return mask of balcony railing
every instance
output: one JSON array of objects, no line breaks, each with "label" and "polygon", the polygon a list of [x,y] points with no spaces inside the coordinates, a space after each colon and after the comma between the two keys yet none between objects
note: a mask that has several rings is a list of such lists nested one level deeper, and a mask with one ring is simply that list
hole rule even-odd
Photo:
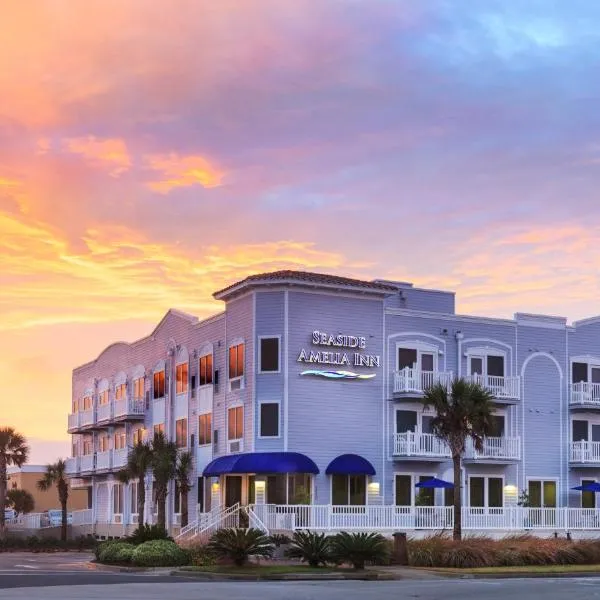
[{"label": "balcony railing", "polygon": [[112,456],[111,469],[119,469],[123,468],[127,464],[128,454],[128,448],[121,448],[123,449],[112,450]]},{"label": "balcony railing", "polygon": [[72,458],[67,458],[66,463],[66,473],[69,475],[74,475],[80,472],[80,457],[70,457]]},{"label": "balcony railing", "polygon": [[413,393],[422,394],[430,387],[435,384],[440,383],[447,386],[452,380],[452,372],[426,371],[422,371],[418,369],[412,369],[407,367],[394,373],[394,393]]},{"label": "balcony railing", "polygon": [[95,454],[87,454],[79,457],[80,465],[80,472],[90,472],[94,470],[95,464]]},{"label": "balcony railing", "polygon": [[68,430],[71,431],[90,426],[94,424],[94,409],[88,409],[75,413],[69,414],[68,419]]},{"label": "balcony railing", "polygon": [[600,408],[600,383],[582,382],[570,384],[570,405],[593,405]]},{"label": "balcony railing", "polygon": [[415,456],[437,458],[445,458],[451,456],[450,451],[445,442],[433,434],[413,432],[395,433],[393,441],[393,452],[394,456],[403,456],[408,457]]},{"label": "balcony railing", "polygon": [[588,441],[579,441],[570,443],[570,461],[580,463],[600,463],[600,442]]},{"label": "balcony railing", "polygon": [[473,443],[470,439],[467,442],[467,447],[465,457],[475,459],[497,459],[520,460],[520,437],[488,437],[483,439],[483,447],[481,451],[476,450]]},{"label": "balcony railing", "polygon": [[112,418],[112,405],[109,401],[109,403],[98,405],[97,409],[96,418],[97,423],[110,421]]},{"label": "balcony railing", "polygon": [[107,470],[111,468],[111,450],[101,452],[96,453],[96,470]]},{"label": "balcony railing", "polygon": [[494,376],[473,374],[465,378],[486,388],[491,392],[495,398],[503,400],[516,399],[520,398],[520,376]]},{"label": "balcony railing", "polygon": [[145,409],[145,403],[143,399],[123,399],[114,401],[114,407],[113,414],[115,419],[121,418],[125,416],[143,416]]}]

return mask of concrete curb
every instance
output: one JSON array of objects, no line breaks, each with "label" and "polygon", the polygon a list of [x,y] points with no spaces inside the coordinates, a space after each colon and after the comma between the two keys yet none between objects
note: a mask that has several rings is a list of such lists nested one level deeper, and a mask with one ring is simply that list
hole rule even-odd
[{"label": "concrete curb", "polygon": [[116,573],[145,573],[143,572],[161,573],[168,575],[172,574],[174,567],[131,567],[115,565],[108,565],[91,561],[87,563],[84,563],[87,568],[92,570]]},{"label": "concrete curb", "polygon": [[325,573],[321,574],[315,573],[263,574],[243,574],[190,571],[179,570],[171,572],[171,576],[183,577],[187,577],[204,581],[339,581],[343,580],[364,581],[386,581],[395,580],[399,578],[386,574],[375,573],[367,571],[363,573]]},{"label": "concrete curb", "polygon": [[[583,577],[590,578],[600,578],[600,572],[578,571],[580,572],[556,573],[499,573],[485,574],[481,573],[451,574],[447,574],[448,577],[463,579],[534,579],[579,578]],[[443,578],[445,574],[440,574]]]}]

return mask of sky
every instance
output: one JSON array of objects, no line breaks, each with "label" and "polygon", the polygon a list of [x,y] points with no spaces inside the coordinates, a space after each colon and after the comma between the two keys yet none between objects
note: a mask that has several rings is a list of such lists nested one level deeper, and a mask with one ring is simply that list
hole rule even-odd
[{"label": "sky", "polygon": [[510,318],[515,311],[563,315],[573,320],[599,314],[600,152],[600,4],[595,0],[245,0],[149,2],[145,0],[0,0],[0,377],[0,426],[12,425],[28,437],[33,448],[31,462],[42,463],[68,453],[67,419],[72,368],[95,357],[111,340],[131,341],[149,332],[170,306],[204,317],[221,309],[211,292],[252,273],[292,267],[364,278],[386,278],[457,291],[457,312]]}]

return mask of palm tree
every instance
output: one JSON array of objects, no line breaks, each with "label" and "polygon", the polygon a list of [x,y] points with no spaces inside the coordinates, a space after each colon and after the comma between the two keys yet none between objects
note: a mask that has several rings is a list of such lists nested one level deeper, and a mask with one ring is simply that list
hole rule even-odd
[{"label": "palm tree", "polygon": [[138,443],[133,447],[128,456],[127,464],[117,475],[118,479],[123,483],[128,483],[133,480],[137,480],[137,501],[138,523],[141,527],[144,523],[145,497],[145,477],[151,465],[152,453],[150,445],[145,443]]},{"label": "palm tree", "polygon": [[0,428],[0,537],[4,536],[6,528],[5,521],[5,517],[7,486],[7,466],[13,466],[22,467],[27,461],[29,453],[29,449],[24,436],[16,432],[14,428],[7,427],[5,428]]},{"label": "palm tree", "polygon": [[37,486],[40,491],[46,491],[51,489],[55,484],[57,488],[59,501],[61,505],[62,514],[61,523],[61,541],[67,541],[67,505],[69,494],[69,487],[66,472],[66,460],[60,459],[52,464],[48,464],[44,476],[37,482]]},{"label": "palm tree", "polygon": [[29,491],[22,489],[12,489],[7,492],[7,505],[11,507],[15,512],[17,516],[21,514],[27,514],[33,512],[35,505],[35,501],[33,496]]},{"label": "palm tree", "polygon": [[151,447],[151,468],[153,473],[157,506],[158,509],[157,524],[163,528],[166,528],[166,503],[170,481],[174,479],[176,474],[178,451],[176,444],[167,440],[162,432],[156,432]]},{"label": "palm tree", "polygon": [[422,401],[425,408],[431,407],[435,410],[436,414],[431,423],[432,432],[447,443],[452,456],[454,475],[454,525],[453,536],[454,540],[460,540],[462,535],[461,512],[462,501],[461,496],[461,467],[467,439],[471,438],[476,450],[482,451],[484,437],[489,434],[492,427],[492,410],[493,396],[488,390],[476,383],[469,382],[464,379],[455,379],[451,384],[450,388],[442,384],[435,384],[426,390]]},{"label": "palm tree", "polygon": [[188,524],[188,494],[192,487],[190,483],[190,475],[193,470],[193,456],[191,452],[186,451],[179,454],[179,456],[176,467],[175,479],[178,490],[181,495],[181,526],[184,527]]}]

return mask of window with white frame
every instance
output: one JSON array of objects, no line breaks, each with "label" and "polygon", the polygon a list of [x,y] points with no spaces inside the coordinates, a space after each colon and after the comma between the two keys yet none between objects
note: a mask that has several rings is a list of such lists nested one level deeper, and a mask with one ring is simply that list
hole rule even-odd
[{"label": "window with white frame", "polygon": [[259,437],[279,437],[279,422],[280,404],[277,402],[260,402],[259,429]]},{"label": "window with white frame", "polygon": [[486,377],[505,377],[505,357],[503,353],[490,351],[478,351],[468,354],[468,374]]},{"label": "window with white frame", "polygon": [[572,442],[591,441],[596,442],[600,442],[600,423],[595,423],[591,421],[580,419],[572,419]]},{"label": "window with white frame", "polygon": [[133,433],[133,445],[135,446],[144,442],[145,431],[144,427],[136,429]]},{"label": "window with white frame", "polygon": [[[582,491],[580,495],[581,508],[594,509],[596,508],[596,493],[592,491]],[[581,485],[588,485],[597,482],[592,479],[581,479]]]},{"label": "window with white frame", "polygon": [[126,446],[126,433],[124,429],[115,431],[114,436],[114,449],[117,450],[124,449]]},{"label": "window with white frame", "polygon": [[504,503],[503,492],[504,485],[503,478],[495,477],[471,476],[469,479],[469,503],[470,507],[477,508],[481,507],[490,508],[498,508],[502,507]]},{"label": "window with white frame", "polygon": [[188,362],[176,365],[176,393],[181,394],[186,393],[188,389]]},{"label": "window with white frame", "polygon": [[153,373],[153,399],[159,399],[165,396],[165,370],[161,370]]},{"label": "window with white frame", "polygon": [[123,484],[115,484],[113,487],[113,515],[123,515]]},{"label": "window with white frame", "polygon": [[176,447],[181,448],[187,447],[187,418],[184,418],[176,420]]},{"label": "window with white frame", "polygon": [[229,379],[231,380],[243,377],[244,373],[244,343],[240,343],[229,348]]},{"label": "window with white frame", "polygon": [[591,362],[585,362],[581,361],[577,362],[573,361],[572,364],[571,374],[572,378],[572,383],[579,383],[583,382],[588,383],[596,383],[600,384],[600,364],[595,364]]},{"label": "window with white frame", "polygon": [[556,508],[557,504],[557,484],[556,480],[530,479],[528,482],[527,494],[528,492],[528,506],[534,508]]},{"label": "window with white frame", "polygon": [[213,357],[212,353],[199,357],[199,386],[203,386],[212,384],[213,380]]},{"label": "window with white frame", "polygon": [[437,370],[437,348],[430,345],[405,342],[397,345],[396,364],[397,371],[400,371],[407,368],[423,372],[433,372]]},{"label": "window with white frame", "polygon": [[259,337],[259,373],[277,373],[280,369],[280,360],[279,337]]},{"label": "window with white frame", "polygon": [[358,506],[362,506],[366,505],[367,491],[367,477],[364,475],[331,475],[332,503],[335,506],[349,505]]},{"label": "window with white frame", "polygon": [[88,438],[83,440],[83,455],[85,456],[93,454],[93,440],[90,438]]},{"label": "window with white frame", "polygon": [[135,400],[140,400],[144,399],[144,377],[140,377],[133,380],[133,395]]},{"label": "window with white frame", "polygon": [[202,446],[203,445],[210,445],[212,438],[212,413],[207,413],[199,415],[198,440],[198,444]]},{"label": "window with white frame", "polygon": [[395,479],[395,502],[396,506],[435,506],[435,490],[432,488],[415,488],[416,483],[421,483],[433,478],[433,475],[424,475],[396,474]]},{"label": "window with white frame", "polygon": [[243,406],[236,406],[238,407],[233,407],[228,410],[228,440],[237,440],[243,438]]},{"label": "window with white frame", "polygon": [[138,481],[133,481],[129,483],[130,503],[130,511],[132,515],[138,514],[138,505],[137,507],[138,499]]},{"label": "window with white frame", "polygon": [[[103,389],[105,390],[100,391],[98,395],[98,404],[102,406],[108,404],[109,400],[109,393],[107,389]],[[89,407],[90,409],[91,407],[91,403]]]},{"label": "window with white frame", "polygon": [[98,439],[98,451],[101,452],[105,452],[109,451],[110,446],[109,442],[109,438],[108,435],[101,435]]},{"label": "window with white frame", "polygon": [[[90,395],[85,395],[82,402],[83,406],[83,410],[91,410],[93,406],[93,397]],[[108,402],[108,392],[106,392],[107,398],[106,402]]]},{"label": "window with white frame", "polygon": [[121,400],[126,398],[126,383],[122,383],[115,386],[115,400]]}]

